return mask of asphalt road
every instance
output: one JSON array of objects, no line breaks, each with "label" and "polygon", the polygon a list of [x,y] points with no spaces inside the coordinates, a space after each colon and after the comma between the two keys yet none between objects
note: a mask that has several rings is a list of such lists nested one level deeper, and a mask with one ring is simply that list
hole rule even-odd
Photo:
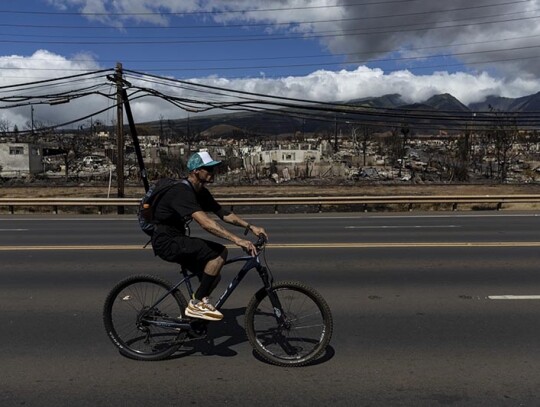
[{"label": "asphalt road", "polygon": [[[224,306],[225,320],[210,326],[213,343],[202,342],[175,358],[160,362],[138,362],[120,356],[104,332],[101,315],[104,298],[117,281],[131,274],[152,273],[171,280],[176,277],[174,267],[154,257],[150,249],[142,250],[145,240],[132,219],[113,217],[44,217],[8,216],[0,218],[0,406],[167,406],[190,405],[379,406],[535,406],[540,404],[540,340],[540,272],[540,217],[533,213],[487,213],[478,214],[294,215],[248,217],[252,223],[265,225],[272,239],[266,255],[276,280],[299,279],[318,289],[327,300],[334,314],[334,337],[324,357],[317,364],[303,368],[280,368],[263,363],[253,355],[243,329],[243,310],[259,284],[255,275],[249,276]],[[226,272],[218,291],[223,289],[231,272]]]}]

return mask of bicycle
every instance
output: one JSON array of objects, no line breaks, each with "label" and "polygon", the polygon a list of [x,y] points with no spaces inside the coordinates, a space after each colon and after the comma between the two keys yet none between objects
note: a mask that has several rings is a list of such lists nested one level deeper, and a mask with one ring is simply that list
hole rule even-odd
[{"label": "bicycle", "polygon": [[[219,310],[250,270],[256,269],[264,286],[255,293],[246,307],[245,318],[245,328],[248,340],[255,351],[263,360],[279,366],[304,366],[314,361],[323,354],[330,341],[333,330],[333,321],[330,308],[322,296],[314,289],[298,281],[285,281],[274,283],[272,274],[266,261],[265,250],[266,241],[262,234],[254,245],[257,249],[257,256],[242,255],[226,261],[226,265],[244,261],[244,265],[229,284],[214,306]],[[185,317],[184,313],[187,303],[180,286],[184,285],[189,299],[194,295],[191,280],[195,275],[182,266],[180,272],[183,278],[174,285],[163,279],[152,275],[137,275],[125,278],[114,287],[106,298],[103,314],[105,328],[109,337],[123,355],[139,360],[152,361],[163,360],[173,355],[184,343],[206,337],[206,321]],[[263,253],[264,265],[260,262]]]}]

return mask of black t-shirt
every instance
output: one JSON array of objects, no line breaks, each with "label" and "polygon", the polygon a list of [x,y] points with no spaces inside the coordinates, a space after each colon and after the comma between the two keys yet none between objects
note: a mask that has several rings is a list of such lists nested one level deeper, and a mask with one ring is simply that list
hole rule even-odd
[{"label": "black t-shirt", "polygon": [[165,225],[173,227],[183,234],[185,227],[185,223],[191,220],[192,214],[199,211],[212,212],[221,217],[225,216],[229,213],[222,209],[221,205],[216,201],[208,190],[204,186],[197,194],[191,185],[182,182],[174,186],[162,196],[158,203],[154,213],[154,219],[158,225]]}]

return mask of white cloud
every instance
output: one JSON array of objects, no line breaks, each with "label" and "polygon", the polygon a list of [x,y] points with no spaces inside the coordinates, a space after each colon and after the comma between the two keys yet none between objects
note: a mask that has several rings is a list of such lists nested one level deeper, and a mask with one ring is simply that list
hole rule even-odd
[{"label": "white cloud", "polygon": [[228,80],[224,83],[222,79],[213,78],[196,81],[216,86],[227,87],[259,93],[320,101],[346,101],[359,98],[396,93],[401,94],[406,101],[413,102],[420,102],[436,94],[450,93],[466,104],[483,100],[486,96],[494,94],[502,96],[515,97],[531,94],[540,90],[540,81],[517,79],[509,82],[495,78],[484,72],[479,74],[437,72],[430,75],[416,75],[408,71],[401,71],[386,73],[379,69],[373,69],[366,67],[360,67],[353,71],[343,70],[337,72],[320,70],[303,77],[290,77],[277,79],[261,78]]},{"label": "white cloud", "polygon": [[[407,101],[418,102],[440,93],[450,93],[466,104],[479,101],[492,94],[510,97],[517,97],[539,92],[540,58],[530,58],[540,54],[540,48],[515,49],[537,46],[540,27],[532,17],[540,6],[540,0],[517,2],[506,1],[507,5],[488,8],[471,8],[481,6],[469,0],[455,0],[451,2],[375,2],[362,6],[355,0],[289,0],[229,0],[225,2],[186,0],[48,0],[50,4],[63,11],[70,10],[100,14],[85,16],[115,27],[131,22],[167,25],[173,17],[169,13],[202,11],[253,10],[245,13],[205,14],[205,18],[224,24],[244,22],[294,23],[273,29],[307,33],[329,31],[345,35],[320,37],[321,45],[336,54],[349,53],[351,60],[369,55],[374,59],[390,55],[417,56],[454,53],[454,59],[479,69],[479,73],[459,73],[437,72],[422,76],[406,70],[387,73],[360,65],[355,69],[336,71],[319,70],[301,77],[268,78],[264,76],[242,79],[225,79],[217,77],[193,78],[195,82],[252,92],[319,101],[340,101],[398,93]],[[81,69],[98,70],[97,57],[90,55],[64,56],[41,49],[30,56],[0,56],[0,87],[34,78],[36,71],[44,78],[55,78],[73,74]],[[100,96],[93,96],[64,105],[36,107],[35,118],[51,123],[62,123],[105,108],[110,101]],[[153,97],[133,101],[132,106],[136,121],[141,122],[163,118],[172,119],[185,116],[185,111]],[[0,117],[22,128],[29,119],[29,107],[1,109]],[[175,96],[189,96],[186,91],[165,87],[163,93],[177,92]],[[298,21],[337,20],[321,24],[293,24]],[[521,20],[486,24],[481,23],[503,19],[526,18]],[[476,64],[482,61],[505,60],[507,62]],[[115,118],[110,114],[101,118],[104,123]],[[477,25],[465,25],[476,17]],[[485,50],[505,49],[496,53]],[[487,42],[499,39],[497,43]],[[484,66],[490,70],[481,71]]]},{"label": "white cloud", "polygon": [[[335,54],[349,54],[351,62],[367,56],[374,58],[394,55],[411,56],[423,56],[454,53],[457,60],[479,69],[489,68],[501,76],[516,78],[524,75],[538,77],[540,70],[540,48],[537,41],[540,36],[540,0],[508,0],[495,3],[479,3],[468,0],[454,0],[450,2],[368,2],[363,4],[355,0],[289,0],[229,0],[225,1],[167,0],[48,0],[59,9],[74,8],[80,11],[121,13],[113,17],[97,16],[86,18],[98,18],[111,25],[116,26],[131,21],[165,25],[173,18],[168,13],[229,11],[234,10],[253,10],[242,13],[228,13],[204,14],[204,19],[211,19],[222,24],[243,22],[292,23],[288,25],[274,27],[273,30],[287,30],[304,33],[328,32],[318,38],[322,46]],[[294,24],[298,22],[324,20],[329,22],[314,24]],[[162,14],[121,14],[126,12],[135,13],[153,12]]]},{"label": "white cloud", "polygon": [[[485,72],[477,74],[436,72],[430,75],[416,75],[408,71],[385,73],[381,70],[359,67],[354,70],[343,70],[336,72],[320,70],[302,77],[230,79],[216,77],[200,78],[192,78],[194,82],[227,88],[265,94],[320,101],[343,101],[372,96],[380,96],[392,93],[400,93],[405,100],[412,102],[422,101],[435,94],[450,93],[466,104],[483,100],[487,96],[493,94],[510,97],[517,97],[535,93],[540,90],[540,82],[533,78],[522,78],[507,80],[494,77]],[[26,82],[25,77],[35,77],[35,69],[50,68],[42,74],[43,78],[57,78],[73,74],[72,69],[87,69],[91,71],[99,68],[91,58],[86,61],[70,59],[41,49],[29,57],[15,55],[0,57],[0,68],[4,74],[0,77],[0,86],[13,85],[14,81],[22,83]],[[112,101],[101,96],[91,96],[66,104],[55,106],[42,105],[36,106],[34,113],[35,120],[53,124],[63,123],[100,110],[112,105]],[[148,97],[131,102],[136,122],[157,120],[161,117],[169,120],[186,116],[186,112],[168,103],[153,97]],[[30,119],[30,108],[27,106],[14,109],[1,109],[0,114],[1,118],[22,129]],[[193,93],[181,89],[168,86],[160,87],[142,81],[141,86],[155,86],[158,90],[170,95],[186,97],[193,97]],[[110,123],[115,117],[114,110],[99,117],[103,122]],[[14,90],[12,94],[35,94],[30,90]],[[8,96],[8,92],[2,91],[2,97]],[[63,88],[56,87],[55,92]]]}]

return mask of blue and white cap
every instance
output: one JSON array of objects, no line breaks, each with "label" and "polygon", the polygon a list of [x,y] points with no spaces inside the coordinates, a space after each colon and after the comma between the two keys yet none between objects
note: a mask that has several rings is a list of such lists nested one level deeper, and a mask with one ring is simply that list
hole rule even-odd
[{"label": "blue and white cap", "polygon": [[188,170],[191,171],[204,167],[215,166],[221,164],[221,161],[216,161],[212,158],[208,152],[197,152],[192,155],[189,159],[187,165]]}]

